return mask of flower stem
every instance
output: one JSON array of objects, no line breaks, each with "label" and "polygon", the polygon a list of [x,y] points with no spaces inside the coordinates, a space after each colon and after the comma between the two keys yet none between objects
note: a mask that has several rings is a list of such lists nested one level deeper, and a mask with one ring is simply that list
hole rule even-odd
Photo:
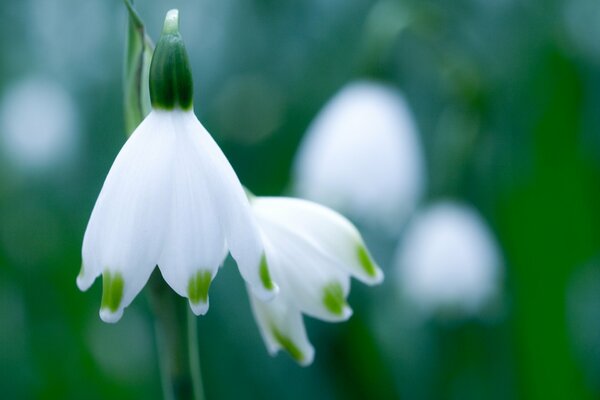
[{"label": "flower stem", "polygon": [[184,299],[179,296],[166,285],[159,272],[155,270],[149,281],[149,295],[151,307],[155,318],[155,328],[163,394],[164,398],[168,400],[204,400],[203,390],[201,377],[197,338],[197,322],[195,317],[191,312]]},{"label": "flower stem", "polygon": [[198,337],[197,318],[187,306],[188,338],[189,362],[190,373],[193,388],[194,398],[198,400],[205,400],[201,370],[198,343]]}]

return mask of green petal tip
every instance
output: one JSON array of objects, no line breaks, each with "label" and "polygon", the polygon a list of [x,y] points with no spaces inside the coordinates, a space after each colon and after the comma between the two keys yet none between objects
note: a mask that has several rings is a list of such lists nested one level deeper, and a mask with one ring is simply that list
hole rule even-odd
[{"label": "green petal tip", "polygon": [[343,317],[349,312],[349,308],[346,301],[342,286],[338,282],[334,282],[325,286],[323,293],[323,303],[327,310],[331,313],[336,316]]},{"label": "green petal tip", "polygon": [[115,313],[120,307],[123,295],[124,285],[124,281],[122,275],[118,272],[112,272],[106,269],[103,273],[103,287],[101,305],[101,310],[108,310],[112,313]]},{"label": "green petal tip", "polygon": [[208,293],[210,285],[212,281],[212,274],[208,271],[199,271],[192,276],[188,282],[188,286],[187,291],[189,300],[192,304],[207,303],[208,301]]},{"label": "green petal tip", "polygon": [[263,253],[260,264],[259,269],[259,273],[261,281],[262,284],[264,288],[270,291],[274,290],[275,286],[271,278],[266,257]]},{"label": "green petal tip", "polygon": [[370,281],[371,284],[380,283],[383,279],[383,274],[379,268],[375,263],[365,245],[361,243],[357,247],[357,257],[360,265],[369,278],[373,278]]},{"label": "green petal tip", "polygon": [[293,360],[301,364],[304,364],[305,357],[303,353],[297,345],[287,336],[281,333],[278,329],[273,327],[271,330],[274,338],[278,345],[290,355]]}]

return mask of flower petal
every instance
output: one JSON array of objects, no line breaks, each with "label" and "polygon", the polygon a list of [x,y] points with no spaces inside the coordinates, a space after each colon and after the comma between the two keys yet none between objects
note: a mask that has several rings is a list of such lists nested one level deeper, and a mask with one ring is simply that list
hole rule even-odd
[{"label": "flower petal", "polygon": [[293,299],[298,308],[304,313],[326,321],[340,321],[348,319],[351,315],[352,311],[346,302],[350,287],[350,278],[348,274],[337,266],[337,261],[333,259],[302,237],[292,233],[271,222],[259,219],[263,233],[263,240],[266,250],[266,259],[275,279],[279,283],[282,293],[288,298]]},{"label": "flower petal", "polygon": [[270,354],[274,355],[281,349],[285,350],[293,359],[301,365],[306,366],[312,363],[314,356],[314,349],[308,339],[301,312],[281,294],[277,296],[269,302],[262,301],[252,294],[248,288],[249,295],[253,313],[259,327],[264,342]]},{"label": "flower petal", "polygon": [[210,194],[210,190],[206,176],[213,172],[204,170],[200,161],[203,156],[191,142],[189,135],[180,129],[179,125],[187,115],[183,113],[171,113],[175,132],[175,151],[177,156],[174,162],[174,171],[172,185],[170,190],[172,194],[171,207],[163,251],[158,264],[164,278],[178,294],[188,298],[195,314],[205,314],[208,309],[208,288],[218,269],[227,254],[224,235],[216,213],[216,206]]},{"label": "flower petal", "polygon": [[363,282],[371,285],[379,283],[383,280],[383,274],[381,270],[372,259],[366,247],[360,234],[353,224],[340,214],[328,208],[313,202],[294,198],[276,197],[257,197],[252,200],[252,206],[257,215],[274,223],[278,224],[303,237],[324,253],[336,259],[344,270]]},{"label": "flower petal", "polygon": [[113,164],[94,207],[84,238],[82,251],[83,263],[82,270],[76,281],[81,290],[87,290],[101,272],[104,276],[103,300],[101,307],[101,318],[107,322],[116,322],[121,316],[124,309],[144,286],[157,262],[162,247],[164,227],[167,223],[165,210],[169,209],[170,198],[168,189],[173,155],[173,144],[172,137],[169,133],[169,120],[161,113],[153,112],[143,121],[123,147]]},{"label": "flower petal", "polygon": [[264,266],[263,260],[264,252],[260,234],[243,188],[238,179],[233,169],[216,143],[191,111],[185,121],[187,126],[186,131],[191,137],[199,152],[204,156],[201,161],[206,171],[210,171],[206,175],[216,209],[226,240],[229,250],[236,261],[242,277],[249,283],[254,293],[260,298],[265,300],[274,296],[277,292],[277,286],[271,281],[269,271]]}]

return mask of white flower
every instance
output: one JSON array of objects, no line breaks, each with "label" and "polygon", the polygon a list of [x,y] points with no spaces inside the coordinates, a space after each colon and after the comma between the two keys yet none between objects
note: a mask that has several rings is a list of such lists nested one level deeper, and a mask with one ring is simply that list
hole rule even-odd
[{"label": "white flower", "polygon": [[485,223],[475,210],[467,206],[449,202],[442,202],[434,205],[416,215],[414,219],[408,226],[397,256],[397,264],[400,273],[399,280],[403,293],[426,313],[448,310],[459,311],[468,315],[474,315],[481,311],[493,297],[497,294],[502,263],[496,241]]},{"label": "white flower", "polygon": [[188,298],[195,314],[204,314],[208,308],[208,286],[216,274],[229,249],[237,262],[241,273],[259,296],[264,298],[273,287],[266,270],[259,270],[263,250],[259,235],[243,189],[230,165],[217,145],[192,112],[179,110],[169,111],[153,110],[131,136],[117,157],[107,177],[91,216],[83,241],[83,267],[77,282],[81,290],[86,290],[101,272],[105,278],[101,318],[112,323],[119,319],[124,309],[144,286],[154,267],[158,265],[165,280],[179,294]]},{"label": "white flower", "polygon": [[250,200],[262,233],[267,263],[274,279],[281,289],[275,299],[265,302],[251,294],[252,309],[269,352],[274,355],[279,349],[285,349],[299,364],[306,365],[312,362],[314,351],[306,336],[302,313],[330,322],[347,320],[352,312],[346,301],[350,288],[350,276],[370,285],[381,282],[384,274],[374,263],[359,233],[351,223],[336,212],[312,202],[291,198],[257,197]]},{"label": "white flower", "polygon": [[347,85],[325,106],[311,125],[300,147],[295,166],[295,181],[297,193],[302,197],[328,205],[359,220],[369,222],[378,227],[385,227],[388,231],[397,232],[406,218],[418,204],[425,186],[424,162],[418,134],[409,108],[400,93],[393,88],[377,83],[360,81]]},{"label": "white flower", "polygon": [[74,100],[64,88],[52,81],[36,77],[30,77],[11,86],[4,95],[0,108],[0,149],[3,150],[3,155],[17,166],[26,170],[38,172],[61,164],[75,155],[79,142],[77,123],[77,111]]},{"label": "white flower", "polygon": [[266,300],[277,290],[262,259],[264,254],[260,235],[244,191],[235,173],[218,146],[193,113],[191,75],[184,46],[178,31],[178,13],[174,10],[167,14],[163,33],[154,53],[150,73],[150,90],[153,109],[133,133],[120,152],[109,172],[90,218],[83,242],[83,266],[76,283],[82,291],[88,289],[98,275],[103,274],[103,294],[100,315],[104,321],[115,322],[143,287],[157,264],[167,283],[180,295],[188,298],[194,314],[205,314],[208,308],[208,288],[229,250],[236,261],[243,277],[258,297]]}]

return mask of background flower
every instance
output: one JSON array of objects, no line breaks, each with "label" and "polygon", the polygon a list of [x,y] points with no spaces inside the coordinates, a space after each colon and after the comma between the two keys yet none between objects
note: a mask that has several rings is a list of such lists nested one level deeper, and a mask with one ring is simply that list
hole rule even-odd
[{"label": "background flower", "polygon": [[423,194],[425,183],[424,164],[421,146],[414,120],[405,100],[399,92],[391,87],[376,82],[358,81],[347,85],[326,104],[312,123],[299,149],[295,167],[295,179],[296,191],[300,196],[329,205],[362,221],[396,233],[406,218],[415,207]]},{"label": "background flower", "polygon": [[456,312],[460,314],[475,315],[483,311],[500,291],[502,282],[503,264],[496,241],[486,224],[474,209],[468,206],[452,202],[439,202],[431,205],[417,214],[406,229],[397,255],[398,281],[403,293],[417,306],[427,313],[444,312]]}]

